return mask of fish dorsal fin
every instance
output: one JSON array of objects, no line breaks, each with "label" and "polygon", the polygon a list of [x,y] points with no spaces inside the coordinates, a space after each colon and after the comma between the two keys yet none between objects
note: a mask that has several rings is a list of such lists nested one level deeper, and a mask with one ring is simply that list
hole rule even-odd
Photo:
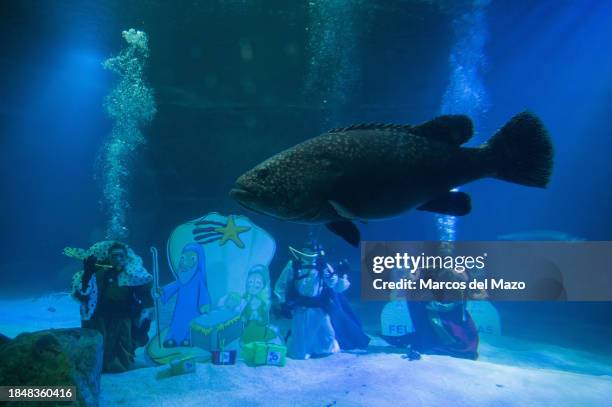
[{"label": "fish dorsal fin", "polygon": [[378,123],[361,123],[359,124],[355,124],[347,127],[337,128],[328,131],[328,133],[337,133],[354,131],[361,130],[376,130],[396,132],[401,132],[410,133],[413,126],[409,125],[405,125]]},{"label": "fish dorsal fin", "polygon": [[465,115],[443,115],[419,125],[412,127],[411,132],[418,136],[435,139],[442,142],[446,142],[455,145],[460,145],[468,141],[473,136],[473,125],[471,119]]}]

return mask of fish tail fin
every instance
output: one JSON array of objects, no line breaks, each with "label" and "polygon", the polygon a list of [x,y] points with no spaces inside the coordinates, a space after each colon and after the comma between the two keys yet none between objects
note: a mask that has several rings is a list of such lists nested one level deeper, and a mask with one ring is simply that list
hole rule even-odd
[{"label": "fish tail fin", "polygon": [[543,188],[547,186],[552,172],[553,162],[553,148],[551,140],[547,132],[539,118],[530,112],[523,112],[516,115],[499,130],[493,136],[484,146],[492,153],[495,164],[495,178],[523,185]]}]

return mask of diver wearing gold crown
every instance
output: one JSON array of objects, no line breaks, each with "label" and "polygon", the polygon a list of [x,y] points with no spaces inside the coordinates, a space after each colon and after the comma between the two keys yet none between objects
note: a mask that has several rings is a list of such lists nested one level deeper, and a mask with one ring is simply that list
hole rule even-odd
[{"label": "diver wearing gold crown", "polygon": [[[288,342],[288,356],[295,359],[307,359],[313,356],[322,356],[337,352],[341,349],[366,349],[370,338],[363,332],[360,321],[352,311],[343,294],[351,285],[345,272],[342,276],[326,261],[324,248],[315,241],[310,241],[300,250],[289,247],[292,258],[287,264],[275,285],[274,292],[278,300],[292,318],[291,330]],[[346,271],[347,262],[341,262],[337,268]]]}]

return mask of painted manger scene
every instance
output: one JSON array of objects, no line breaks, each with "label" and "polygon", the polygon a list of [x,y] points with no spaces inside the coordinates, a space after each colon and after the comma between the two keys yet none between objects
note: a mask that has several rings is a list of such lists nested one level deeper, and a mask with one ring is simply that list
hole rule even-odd
[{"label": "painted manger scene", "polygon": [[[169,364],[173,372],[185,370],[185,366],[194,367],[196,362],[210,362],[216,364],[235,364],[238,354],[251,355],[255,349],[273,347],[278,353],[278,364],[284,363],[285,350],[277,327],[270,323],[271,292],[270,285],[269,265],[276,251],[276,244],[271,235],[244,216],[226,216],[216,213],[211,213],[205,216],[179,225],[172,231],[167,244],[167,268],[176,280],[160,288],[158,282],[154,287],[159,319],[154,324],[155,331],[146,349],[146,357],[157,364]],[[152,247],[155,281],[157,282],[160,271],[156,250]]]}]

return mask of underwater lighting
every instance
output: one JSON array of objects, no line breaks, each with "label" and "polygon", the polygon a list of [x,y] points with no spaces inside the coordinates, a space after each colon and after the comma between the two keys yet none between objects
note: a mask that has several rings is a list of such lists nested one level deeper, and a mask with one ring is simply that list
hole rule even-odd
[{"label": "underwater lighting", "polygon": [[[465,114],[471,117],[476,128],[478,127],[478,118],[488,110],[488,100],[486,90],[481,77],[481,73],[485,65],[484,47],[487,39],[487,29],[485,9],[489,2],[488,0],[475,0],[470,11],[457,17],[453,22],[455,37],[455,42],[449,58],[451,72],[449,84],[444,94],[440,109],[442,114]],[[440,241],[456,241],[457,220],[456,216],[438,215],[436,221]]]},{"label": "underwater lighting", "polygon": [[129,234],[126,225],[126,213],[129,206],[127,183],[130,173],[130,162],[137,147],[147,142],[140,128],[152,120],[156,112],[156,108],[152,89],[145,84],[143,71],[146,61],[149,55],[147,35],[141,31],[130,29],[121,33],[128,45],[118,55],[110,58],[103,62],[103,67],[117,73],[120,77],[118,84],[106,98],[105,105],[107,113],[114,121],[112,130],[102,152],[104,205],[108,215],[106,230],[106,238],[124,238]]},{"label": "underwater lighting", "polygon": [[351,1],[337,0],[311,0],[308,4],[309,25],[307,29],[308,33],[308,47],[310,54],[309,67],[305,83],[305,93],[314,97],[319,98],[321,103],[328,106],[338,106],[346,102],[348,85],[355,80],[357,73],[353,55],[355,48],[353,15],[354,5]]},{"label": "underwater lighting", "polygon": [[482,70],[484,69],[486,60],[484,54],[484,49],[487,38],[487,29],[485,9],[489,2],[475,1],[470,11],[457,17],[453,22],[455,37],[455,42],[449,58],[451,72],[449,84],[443,97],[441,108],[441,114],[467,114],[475,120],[488,110],[488,99],[485,87],[481,77]]}]

